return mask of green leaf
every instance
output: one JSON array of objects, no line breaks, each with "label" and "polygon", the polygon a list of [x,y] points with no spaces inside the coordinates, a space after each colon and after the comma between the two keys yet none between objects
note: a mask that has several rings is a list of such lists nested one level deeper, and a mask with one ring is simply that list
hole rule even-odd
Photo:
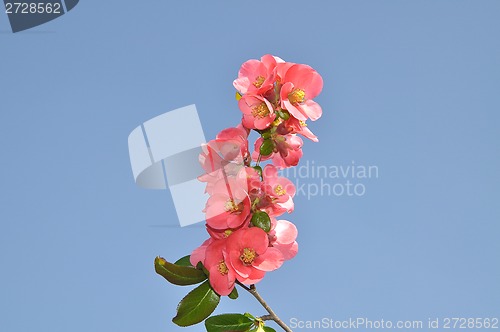
[{"label": "green leaf", "polygon": [[274,148],[274,142],[270,139],[265,139],[260,147],[260,154],[264,156],[268,156],[269,155],[273,152]]},{"label": "green leaf", "polygon": [[168,281],[173,284],[178,285],[190,285],[199,283],[206,279],[207,277],[204,272],[193,267],[181,266],[177,265],[167,262],[164,258],[156,257],[155,262],[155,268],[156,272],[162,276]]},{"label": "green leaf", "polygon": [[264,326],[263,329],[265,332],[276,332],[276,330],[270,327]]},{"label": "green leaf", "polygon": [[262,167],[257,165],[252,167],[258,172],[258,173],[261,178],[262,178]]},{"label": "green leaf", "polygon": [[228,296],[229,298],[234,300],[238,298],[239,295],[236,287],[234,287],[232,291]]},{"label": "green leaf", "polygon": [[250,319],[254,321],[256,320],[256,317],[255,317],[249,313],[248,312],[243,315]]},{"label": "green leaf", "polygon": [[207,280],[189,293],[181,300],[177,308],[177,315],[171,320],[176,324],[183,327],[196,324],[207,318],[215,309],[219,303],[220,297],[210,286],[209,281]]},{"label": "green leaf", "polygon": [[180,266],[186,266],[193,267],[193,266],[190,261],[190,255],[186,255],[188,256],[185,256],[176,261],[174,264]]},{"label": "green leaf", "polygon": [[207,332],[215,332],[238,331],[249,331],[254,325],[254,321],[250,319],[244,315],[240,314],[223,314],[221,315],[213,316],[209,318],[205,321],[205,325]]},{"label": "green leaf", "polygon": [[269,216],[266,212],[262,211],[255,211],[251,219],[251,223],[255,226],[260,228],[264,230],[266,233],[270,231],[271,227],[271,221]]}]

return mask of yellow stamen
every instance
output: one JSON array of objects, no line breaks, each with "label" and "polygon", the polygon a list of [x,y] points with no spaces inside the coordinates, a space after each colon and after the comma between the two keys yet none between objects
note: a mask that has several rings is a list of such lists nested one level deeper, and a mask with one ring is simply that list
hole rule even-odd
[{"label": "yellow stamen", "polygon": [[229,237],[232,233],[233,231],[229,229],[228,229],[224,231],[224,236],[225,238]]},{"label": "yellow stamen", "polygon": [[273,121],[272,125],[273,127],[277,127],[283,120],[279,117],[275,117],[277,118]]},{"label": "yellow stamen", "polygon": [[226,212],[235,212],[239,210],[239,206],[235,203],[235,201],[230,199],[226,202],[224,207]]},{"label": "yellow stamen", "polygon": [[300,126],[304,127],[308,126],[307,125],[305,121],[299,120]]},{"label": "yellow stamen", "polygon": [[270,112],[265,102],[263,102],[252,108],[252,115],[255,117],[259,118],[263,118],[267,116]]},{"label": "yellow stamen", "polygon": [[279,184],[274,188],[274,192],[278,195],[281,196],[286,194],[286,190],[280,185]]},{"label": "yellow stamen", "polygon": [[240,260],[246,265],[251,265],[256,257],[256,253],[254,249],[248,248],[244,248],[242,253],[240,257]]},{"label": "yellow stamen", "polygon": [[288,94],[288,98],[291,103],[293,104],[300,103],[304,102],[305,96],[305,91],[301,89],[294,89],[293,91]]},{"label": "yellow stamen", "polygon": [[253,84],[256,88],[260,88],[263,84],[265,80],[266,79],[262,76],[258,76]]},{"label": "yellow stamen", "polygon": [[217,267],[218,270],[221,275],[226,275],[228,273],[228,269],[227,266],[224,261],[220,261],[218,266]]}]

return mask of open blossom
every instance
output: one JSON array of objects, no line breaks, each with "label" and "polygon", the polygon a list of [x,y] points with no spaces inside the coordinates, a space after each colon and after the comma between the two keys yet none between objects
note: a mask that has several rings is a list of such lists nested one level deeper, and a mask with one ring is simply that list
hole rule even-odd
[{"label": "open blossom", "polygon": [[202,151],[199,156],[199,161],[205,173],[198,177],[199,180],[207,183],[206,192],[210,194],[214,194],[214,185],[222,179],[229,176],[236,176],[243,165],[249,162],[250,156],[248,149],[248,131],[242,125],[236,127],[224,129],[217,135],[215,139],[210,141],[206,144],[202,145]]},{"label": "open blossom", "polygon": [[269,241],[267,233],[261,229],[256,227],[250,228],[243,228],[232,234],[227,240],[226,250],[228,254],[229,262],[236,273],[236,279],[245,284],[253,284],[261,280],[264,276],[266,272],[274,270],[278,268],[282,265],[284,258],[280,250],[269,246]]},{"label": "open blossom", "polygon": [[199,162],[207,174],[218,171],[219,170],[230,163],[237,164],[243,164],[248,161],[249,157],[248,144],[248,131],[243,126],[239,125],[239,126],[222,130],[216,137],[214,140],[210,140],[207,144],[202,144],[202,151],[199,156]]},{"label": "open blossom", "polygon": [[207,246],[208,247],[214,240],[210,238],[205,241],[199,247],[194,250],[193,251],[190,256],[190,264],[196,267],[200,262],[203,263],[205,259]]},{"label": "open blossom", "polygon": [[286,109],[291,115],[299,120],[305,121],[309,118],[314,121],[321,117],[322,113],[321,106],[312,100],[314,98],[321,92],[323,85],[323,81],[320,75],[313,69],[307,65],[297,64],[290,67],[286,72],[280,92],[281,104],[282,108]]},{"label": "open blossom", "polygon": [[242,94],[246,94],[249,93],[255,95],[261,95],[272,89],[275,81],[275,69],[277,61],[284,61],[270,55],[264,55],[260,61],[254,59],[246,61],[241,67],[238,74],[238,78],[233,83],[234,87]]},{"label": "open blossom", "polygon": [[219,295],[224,296],[229,295],[235,286],[236,275],[234,270],[227,260],[226,245],[227,240],[214,240],[206,249],[206,255],[203,263],[205,267],[209,272],[209,281],[212,287]]},{"label": "open blossom", "polygon": [[276,115],[274,112],[273,107],[269,101],[263,97],[254,95],[245,95],[238,101],[239,107],[243,114],[242,124],[247,128],[252,129],[257,129],[262,130],[268,128],[275,119]]},{"label": "open blossom", "polygon": [[224,160],[228,162],[233,162],[243,164],[246,160],[248,156],[248,132],[245,128],[241,126],[236,126],[238,127],[224,129],[216,136],[215,140],[211,141],[211,145],[217,153],[219,153]]},{"label": "open blossom", "polygon": [[278,170],[275,166],[271,165],[266,165],[263,170],[264,188],[264,192],[274,201],[272,202],[284,203],[286,202],[295,195],[295,187],[292,182],[288,179],[284,177],[278,176]]},{"label": "open blossom", "polygon": [[250,214],[251,203],[246,191],[246,181],[236,177],[224,177],[214,184],[212,193],[207,202],[205,210],[207,225],[215,229],[224,230],[229,228],[234,229],[240,227],[248,218]]},{"label": "open blossom", "polygon": [[269,237],[270,245],[271,246],[277,249],[283,254],[284,260],[288,260],[296,256],[298,249],[298,244],[296,240],[298,233],[297,229],[294,224],[286,220],[280,220],[272,219],[272,227],[269,233]]}]

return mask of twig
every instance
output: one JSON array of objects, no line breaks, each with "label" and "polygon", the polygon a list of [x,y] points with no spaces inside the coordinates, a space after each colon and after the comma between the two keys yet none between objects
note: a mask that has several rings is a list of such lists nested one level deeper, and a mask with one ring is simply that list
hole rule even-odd
[{"label": "twig", "polygon": [[272,320],[278,324],[284,331],[289,332],[293,332],[276,314],[261,296],[257,291],[257,290],[254,284],[249,287],[237,281],[237,284],[254,296],[269,314],[261,317],[260,318],[265,321],[266,320]]}]

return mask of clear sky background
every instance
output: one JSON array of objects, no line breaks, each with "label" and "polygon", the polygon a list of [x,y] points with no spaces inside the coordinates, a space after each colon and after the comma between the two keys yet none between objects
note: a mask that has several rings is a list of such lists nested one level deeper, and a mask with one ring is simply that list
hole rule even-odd
[{"label": "clear sky background", "polygon": [[[154,273],[153,260],[157,254],[173,260],[189,253],[207,237],[203,227],[173,228],[177,221],[169,191],[142,190],[135,185],[129,163],[127,137],[134,128],[150,118],[176,108],[196,103],[207,138],[240,121],[232,83],[242,62],[270,52],[292,62],[308,63],[324,75],[324,92],[316,99],[323,106],[324,116],[309,127],[321,138],[319,143],[305,142],[303,161],[324,165],[377,165],[379,178],[359,181],[367,187],[364,197],[333,196],[296,197],[296,211],[287,217],[299,226],[300,254],[258,285],[266,298],[284,320],[348,319],[423,320],[439,317],[500,317],[500,194],[500,92],[500,1],[251,1],[83,1],[67,15],[32,30],[12,35],[5,14],[0,13],[0,178],[0,331],[88,332],[93,331],[201,331],[201,326],[181,330],[170,322],[178,302],[191,288],[170,285]],[[250,296],[242,294],[237,302],[224,298],[216,313],[249,311],[256,315],[265,313]]]}]

